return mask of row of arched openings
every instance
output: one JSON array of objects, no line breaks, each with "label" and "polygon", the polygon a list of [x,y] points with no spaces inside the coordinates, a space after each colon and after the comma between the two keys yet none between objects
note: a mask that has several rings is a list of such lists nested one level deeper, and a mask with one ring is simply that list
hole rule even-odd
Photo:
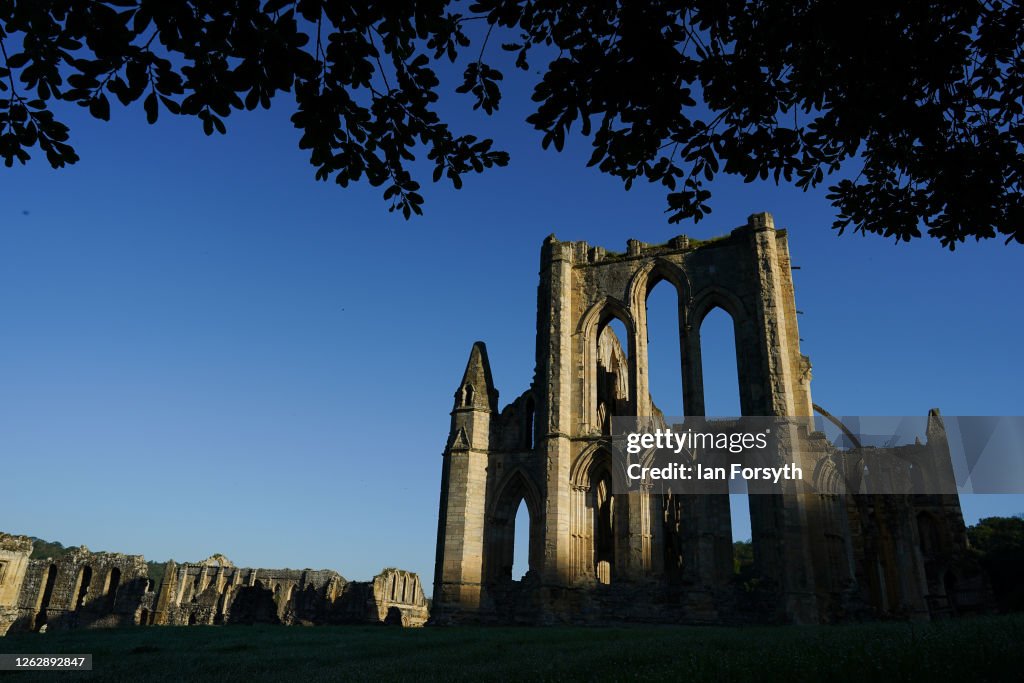
[{"label": "row of arched openings", "polygon": [[[56,563],[51,563],[44,574],[40,591],[36,600],[33,629],[37,630],[47,623],[47,614],[53,595],[59,568]],[[87,602],[91,602],[90,589],[93,578],[93,567],[86,565],[78,570],[74,587],[72,591],[73,601],[70,607],[72,612],[77,612],[83,608]],[[106,575],[102,592],[98,598],[102,600],[101,604],[91,603],[94,610],[98,605],[106,614],[113,611],[122,573],[118,567],[111,567]]]},{"label": "row of arched openings", "polygon": [[[685,417],[687,404],[698,403],[703,406],[703,414],[712,417],[733,417],[742,415],[740,395],[739,362],[737,351],[737,329],[733,316],[720,305],[711,306],[700,320],[689,321],[699,329],[699,358],[690,360],[698,363],[702,380],[700,387],[686,387],[684,353],[686,332],[681,325],[680,296],[675,284],[654,275],[646,295],[646,318],[647,384],[652,403],[665,417]],[[597,357],[599,364],[603,360],[601,350],[610,344],[602,335],[611,335],[616,339],[612,345],[622,350],[626,362],[622,378],[610,382],[607,377],[615,368],[597,368],[598,420],[604,433],[610,433],[610,420],[622,403],[610,391],[611,387],[628,385],[628,366],[641,367],[627,355],[636,345],[630,343],[625,323],[614,313],[599,331]],[[614,537],[613,515],[595,511],[594,532],[594,551],[597,576],[600,583],[608,582],[603,562],[609,548],[602,543]],[[752,538],[749,499],[746,493],[729,494],[729,502],[733,540],[738,541]],[[679,526],[679,501],[664,501],[663,518],[669,532]],[[698,402],[687,401],[687,390],[702,392]],[[627,409],[635,407],[636,397],[629,396]],[[678,544],[666,533],[669,549]],[[677,562],[680,558],[672,557],[668,562]]]},{"label": "row of arched openings", "polygon": [[[653,274],[646,298],[646,320],[647,384],[652,403],[665,416],[682,417],[686,415],[686,390],[700,391],[704,415],[726,417],[741,416],[736,324],[731,314],[719,305],[711,306],[699,321],[690,321],[699,328],[699,362],[703,385],[697,388],[686,387],[683,357],[685,331],[680,324],[680,296],[674,284]],[[625,321],[612,312],[602,321],[592,342],[597,346],[591,349],[597,364],[593,379],[596,384],[596,420],[603,433],[609,434],[613,416],[635,414],[637,402],[630,376],[630,368],[638,368],[635,340],[631,339]],[[599,582],[610,583],[615,563],[616,525],[615,496],[611,495],[610,472],[605,469],[593,473],[594,480],[589,482],[588,529],[593,548],[592,566]],[[522,498],[511,526],[514,539],[510,574],[513,580],[520,580],[529,569],[531,524],[529,506]],[[734,540],[749,540],[752,535],[748,495],[730,494],[730,510]]]}]

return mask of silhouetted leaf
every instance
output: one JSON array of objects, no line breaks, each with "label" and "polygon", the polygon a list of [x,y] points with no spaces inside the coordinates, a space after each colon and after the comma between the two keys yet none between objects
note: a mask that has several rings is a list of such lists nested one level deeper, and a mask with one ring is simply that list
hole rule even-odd
[{"label": "silhouetted leaf", "polygon": [[158,102],[156,93],[152,92],[144,99],[144,107],[146,114],[148,123],[152,124],[156,122],[158,118]]}]

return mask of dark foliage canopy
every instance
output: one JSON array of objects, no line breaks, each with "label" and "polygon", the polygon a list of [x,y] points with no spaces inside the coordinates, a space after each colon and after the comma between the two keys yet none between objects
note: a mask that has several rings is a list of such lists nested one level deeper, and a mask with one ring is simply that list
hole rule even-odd
[{"label": "dark foliage canopy", "polygon": [[1009,611],[1024,611],[1024,516],[1019,515],[1014,517],[991,517],[980,519],[976,525],[967,528],[968,539],[982,567],[988,575],[998,604],[1002,609]]},{"label": "dark foliage canopy", "polygon": [[594,147],[590,164],[630,185],[641,179],[666,187],[669,221],[698,220],[710,212],[708,183],[720,173],[811,188],[827,181],[838,216],[833,227],[909,240],[926,232],[950,248],[969,237],[1024,241],[1022,96],[1024,92],[1024,7],[1007,1],[899,0],[853,3],[836,0],[602,0],[476,0],[469,2],[386,0],[8,0],[0,4],[0,155],[9,167],[38,148],[55,168],[78,160],[56,102],[76,103],[106,121],[113,101],[125,105],[141,99],[150,123],[164,112],[197,118],[207,134],[226,132],[224,119],[234,111],[270,106],[276,95],[289,92],[298,107],[292,119],[319,178],[343,185],[366,178],[404,215],[421,212],[423,200],[409,163],[425,150],[436,182],[446,177],[458,189],[464,175],[509,162],[491,141],[453,130],[437,113],[440,85],[435,67],[445,59],[465,67],[459,91],[477,108],[491,114],[501,103],[502,68],[531,69],[539,73],[528,123],[543,134],[542,145],[561,149],[570,134],[585,135]]},{"label": "dark foliage canopy", "polygon": [[66,548],[59,542],[52,542],[30,536],[33,543],[33,550],[30,556],[31,559],[47,559],[45,558],[59,559],[70,553],[71,548]]}]

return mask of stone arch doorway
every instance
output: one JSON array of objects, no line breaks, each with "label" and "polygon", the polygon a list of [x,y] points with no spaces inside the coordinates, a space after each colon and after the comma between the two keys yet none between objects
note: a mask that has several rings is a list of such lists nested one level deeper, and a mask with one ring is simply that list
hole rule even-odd
[{"label": "stone arch doorway", "polygon": [[484,548],[485,578],[489,582],[507,582],[513,580],[512,570],[515,560],[516,517],[521,505],[525,505],[529,523],[528,564],[529,572],[538,572],[542,564],[542,540],[543,534],[542,515],[539,503],[540,497],[536,489],[523,470],[518,469],[508,476],[502,486],[487,520]]},{"label": "stone arch doorway", "polygon": [[613,493],[612,457],[606,447],[598,446],[581,455],[573,467],[571,475],[571,525],[570,565],[572,579],[609,585],[624,568],[628,551],[629,508],[627,495]]}]

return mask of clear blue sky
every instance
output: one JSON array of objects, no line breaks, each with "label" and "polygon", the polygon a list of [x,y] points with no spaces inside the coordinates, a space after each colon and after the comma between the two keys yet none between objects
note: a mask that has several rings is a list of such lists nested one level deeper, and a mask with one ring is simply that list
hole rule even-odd
[{"label": "clear blue sky", "polygon": [[[521,122],[530,106],[522,78],[510,77],[503,109],[491,119],[469,111],[468,101],[452,96],[443,102],[460,127],[495,138],[513,154],[511,166],[467,179],[463,189],[426,185],[426,216],[408,222],[388,212],[376,188],[317,183],[290,123],[287,102],[275,110],[232,116],[227,137],[205,138],[198,123],[162,115],[157,127],[146,126],[141,108],[116,111],[109,125],[72,112],[67,116],[82,163],[62,171],[51,171],[40,154],[26,167],[0,171],[0,450],[3,498],[0,529],[93,548],[143,554],[149,559],[197,560],[220,551],[242,566],[332,568],[353,579],[367,579],[385,566],[404,567],[432,579],[441,460],[453,396],[474,339],[486,341],[503,405],[526,389],[533,372],[536,293],[540,243],[548,233],[623,251],[627,237],[658,243],[682,232],[702,238],[727,232],[756,211],[769,210],[790,233],[804,350],[814,362],[813,399],[838,415],[919,415],[936,406],[946,414],[1022,414],[1020,348],[1024,250],[995,241],[947,252],[929,241],[899,246],[881,238],[834,234],[824,188],[811,194],[727,179],[714,185],[713,214],[698,225],[667,225],[662,192],[646,185],[625,193],[618,182],[584,167],[589,148],[575,143],[561,154],[540,149],[540,136]],[[711,346],[707,357],[711,406],[734,413],[736,390],[730,348]],[[671,322],[655,321],[652,335],[655,399],[672,413]],[[963,502],[966,518],[1024,512],[1022,496],[978,496]],[[658,291],[651,308],[673,314]]]}]

